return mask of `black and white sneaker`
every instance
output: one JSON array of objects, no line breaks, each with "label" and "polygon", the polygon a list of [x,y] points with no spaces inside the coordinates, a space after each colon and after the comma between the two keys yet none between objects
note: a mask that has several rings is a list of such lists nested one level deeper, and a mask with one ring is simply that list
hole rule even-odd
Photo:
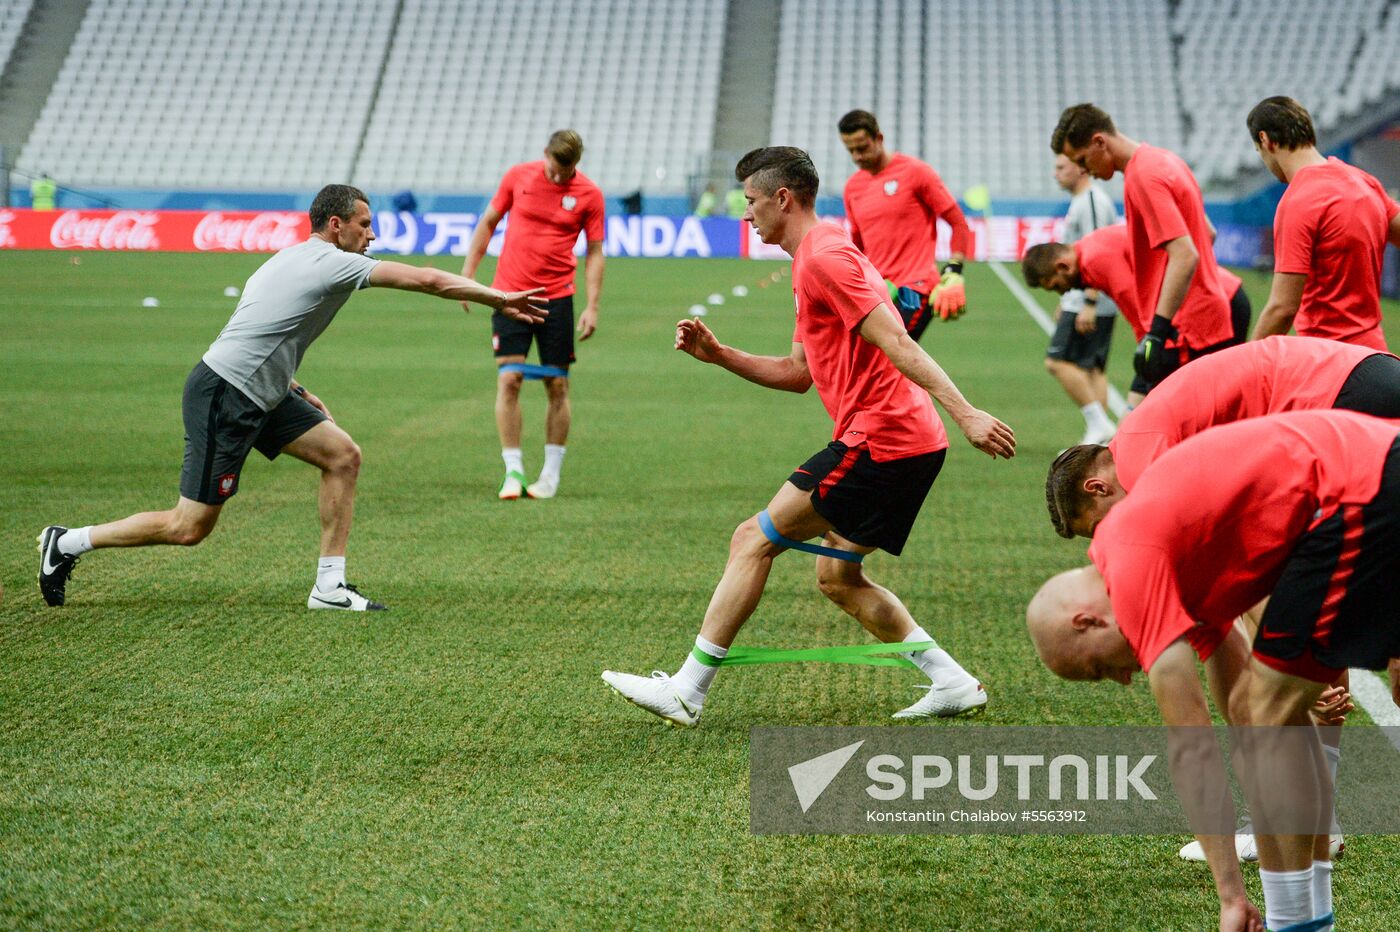
[{"label": "black and white sneaker", "polygon": [[37,538],[41,561],[38,577],[39,588],[46,603],[50,606],[64,606],[66,584],[73,569],[79,561],[79,557],[62,554],[58,546],[58,539],[69,530],[62,526],[47,526]]},{"label": "black and white sneaker", "polygon": [[387,611],[387,606],[362,595],[354,585],[346,583],[329,591],[324,591],[314,586],[308,598],[307,605],[309,609],[325,609],[355,611]]}]

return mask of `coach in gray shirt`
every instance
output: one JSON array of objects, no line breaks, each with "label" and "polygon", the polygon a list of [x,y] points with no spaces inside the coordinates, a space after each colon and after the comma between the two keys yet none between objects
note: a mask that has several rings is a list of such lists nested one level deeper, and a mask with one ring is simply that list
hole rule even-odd
[{"label": "coach in gray shirt", "polygon": [[374,239],[367,196],[348,185],[328,185],[317,194],[310,209],[312,237],[273,256],[249,278],[234,314],[187,379],[182,402],[186,441],[178,504],[172,510],[140,513],[112,523],[70,529],[52,524],[41,532],[39,585],[50,606],[64,605],[67,580],[82,553],[98,548],[200,543],[213,530],[224,503],[238,492],[241,468],[253,448],[270,460],[284,452],[321,470],[319,506],[321,525],[320,557],[307,608],[361,611],[385,609],[345,581],[345,558],[361,449],[332,419],[324,403],[294,379],[307,348],[326,328],[355,290],[372,286],[424,292],[455,302],[483,303],[524,322],[540,323],[545,317],[537,291],[503,293],[467,278],[435,269],[373,259],[363,254]]},{"label": "coach in gray shirt", "polygon": [[[1057,323],[1046,352],[1046,368],[1080,409],[1087,425],[1081,443],[1105,443],[1115,434],[1115,426],[1106,411],[1107,385],[1105,370],[1117,307],[1107,296],[1091,289],[1074,289],[1062,295]],[[1056,157],[1054,175],[1058,184],[1073,195],[1065,221],[1062,242],[1073,243],[1094,230],[1117,222],[1117,213],[1112,200],[1104,190],[1095,184],[1089,174],[1062,154]]]}]

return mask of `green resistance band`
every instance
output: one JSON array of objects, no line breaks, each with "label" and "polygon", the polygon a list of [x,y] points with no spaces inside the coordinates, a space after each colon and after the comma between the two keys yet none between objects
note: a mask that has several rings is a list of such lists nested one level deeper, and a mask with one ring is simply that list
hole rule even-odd
[{"label": "green resistance band", "polygon": [[910,660],[898,655],[937,647],[936,641],[884,643],[803,649],[785,649],[754,647],[732,647],[725,658],[717,659],[694,648],[691,654],[703,665],[724,667],[760,664],[813,662],[918,668]]}]

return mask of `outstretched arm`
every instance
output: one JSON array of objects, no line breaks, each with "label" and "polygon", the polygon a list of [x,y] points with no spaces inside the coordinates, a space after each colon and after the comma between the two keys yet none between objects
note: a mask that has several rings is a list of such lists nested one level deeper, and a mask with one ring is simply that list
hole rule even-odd
[{"label": "outstretched arm", "polygon": [[541,323],[548,314],[543,309],[544,299],[539,297],[542,287],[520,292],[503,292],[480,283],[470,278],[452,274],[436,268],[382,260],[374,268],[369,277],[370,285],[424,293],[466,304],[470,301],[485,304],[515,319],[530,323]]},{"label": "outstretched arm", "polygon": [[756,384],[773,389],[802,393],[810,388],[812,381],[801,342],[792,344],[792,353],[786,357],[758,356],[721,344],[707,326],[697,318],[677,322],[675,348],[701,361],[719,366]]},{"label": "outstretched arm", "polygon": [[[486,253],[491,239],[498,224],[502,217],[502,213],[492,206],[488,206],[481,216],[470,240],[466,257],[463,264],[462,277],[474,278],[477,270]],[[464,301],[464,310],[469,310]]]},{"label": "outstretched arm", "polygon": [[1011,428],[986,412],[972,406],[938,364],[906,332],[898,316],[886,304],[880,303],[866,316],[859,327],[861,337],[881,349],[899,371],[926,390],[954,420],[970,442],[978,449],[994,457],[1012,458],[1015,451],[1015,436]]}]

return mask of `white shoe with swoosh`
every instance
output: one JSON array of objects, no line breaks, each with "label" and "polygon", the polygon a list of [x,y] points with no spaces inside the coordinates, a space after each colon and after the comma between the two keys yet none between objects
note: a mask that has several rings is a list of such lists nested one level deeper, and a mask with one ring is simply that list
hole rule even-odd
[{"label": "white shoe with swoosh", "polygon": [[633,704],[660,717],[672,725],[684,727],[694,727],[699,721],[702,709],[698,706],[692,706],[681,699],[671,684],[669,675],[661,671],[654,671],[650,677],[604,670],[602,678],[614,691]]},{"label": "white shoe with swoosh", "polygon": [[346,583],[329,591],[324,591],[314,586],[308,598],[307,607],[311,609],[321,609],[355,611],[386,611],[388,606],[363,596],[354,585]]}]

